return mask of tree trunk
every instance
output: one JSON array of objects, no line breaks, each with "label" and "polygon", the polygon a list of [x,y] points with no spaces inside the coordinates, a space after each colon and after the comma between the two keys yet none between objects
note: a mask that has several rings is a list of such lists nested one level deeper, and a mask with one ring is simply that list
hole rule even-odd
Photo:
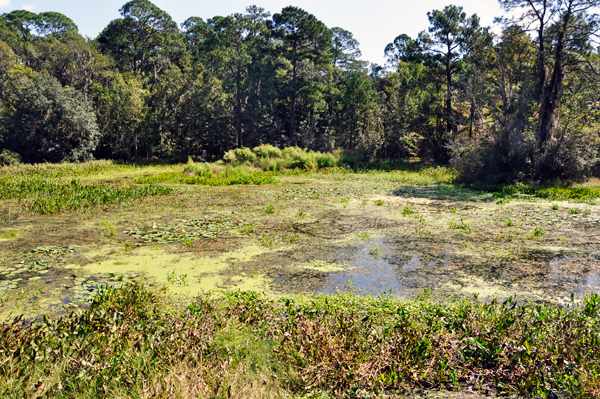
[{"label": "tree trunk", "polygon": [[446,132],[449,136],[452,130],[451,121],[452,92],[451,90],[452,82],[451,57],[451,49],[448,38],[448,52],[446,58],[446,81],[447,89],[445,105],[446,109]]},{"label": "tree trunk", "polygon": [[552,75],[549,82],[543,85],[541,94],[540,109],[540,119],[538,131],[538,146],[540,147],[547,142],[553,140],[557,122],[556,115],[561,93],[564,76],[563,60],[564,52],[564,44],[565,32],[570,21],[571,13],[570,8],[565,14],[563,18],[562,25],[557,37],[554,58],[554,63]]},{"label": "tree trunk", "polygon": [[294,143],[295,122],[296,96],[296,91],[297,69],[297,61],[293,61],[293,71],[292,90],[292,94],[290,114],[289,129],[289,137],[290,145]]},{"label": "tree trunk", "polygon": [[242,101],[241,96],[242,98],[241,87],[241,79],[239,67],[236,73],[236,125],[237,147],[239,148],[243,146],[242,137],[242,126],[241,121],[242,105]]}]

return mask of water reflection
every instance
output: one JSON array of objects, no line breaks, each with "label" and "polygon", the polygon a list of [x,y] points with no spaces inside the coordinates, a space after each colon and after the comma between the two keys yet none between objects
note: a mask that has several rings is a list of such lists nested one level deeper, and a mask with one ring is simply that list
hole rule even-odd
[{"label": "water reflection", "polygon": [[[323,286],[321,292],[326,293],[333,293],[337,290],[343,291],[347,286],[349,282],[354,290],[360,295],[377,294],[391,291],[395,296],[406,296],[410,294],[409,289],[402,280],[401,276],[403,272],[398,266],[391,264],[384,258],[382,254],[389,254],[389,248],[383,240],[372,239],[368,241],[363,245],[353,254],[354,258],[349,259],[349,269],[345,271],[331,274],[327,276]],[[414,256],[405,266],[406,271],[414,271],[421,263],[418,257]],[[370,253],[373,248],[380,248],[380,254],[374,254]]]}]

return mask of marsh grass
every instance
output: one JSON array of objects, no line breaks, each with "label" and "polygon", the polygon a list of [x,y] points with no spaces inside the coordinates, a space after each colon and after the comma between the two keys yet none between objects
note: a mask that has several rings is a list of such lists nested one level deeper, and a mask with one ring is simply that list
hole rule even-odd
[{"label": "marsh grass", "polygon": [[72,180],[68,183],[56,182],[46,179],[40,179],[32,175],[28,175],[24,178],[8,177],[0,178],[0,199],[13,199],[25,204],[30,212],[40,214],[51,214],[63,211],[71,211],[103,205],[122,203],[148,196],[167,195],[171,194],[175,191],[171,188],[152,185],[143,187],[128,187],[122,188],[104,183],[95,183],[85,184],[78,180]]},{"label": "marsh grass", "polygon": [[389,390],[406,390],[410,387],[461,389],[533,397],[561,396],[579,398],[597,397],[600,378],[600,297],[592,295],[566,308],[550,304],[520,304],[511,299],[504,302],[481,303],[464,299],[441,303],[425,293],[409,301],[399,301],[387,295],[359,297],[351,291],[334,295],[316,295],[272,300],[253,292],[226,291],[219,295],[202,295],[187,307],[170,304],[163,292],[133,285],[102,289],[88,308],[71,313],[60,319],[28,324],[18,320],[0,325],[0,396],[9,398],[36,397],[74,398],[109,397],[295,397],[313,392],[341,398],[372,397]]}]

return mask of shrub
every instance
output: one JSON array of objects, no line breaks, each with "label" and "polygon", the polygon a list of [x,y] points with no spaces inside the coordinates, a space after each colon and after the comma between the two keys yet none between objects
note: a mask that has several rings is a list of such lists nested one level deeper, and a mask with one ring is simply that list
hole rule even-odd
[{"label": "shrub", "polygon": [[7,166],[12,166],[20,164],[22,160],[20,155],[14,152],[7,149],[4,149],[0,154],[0,165]]},{"label": "shrub", "polygon": [[212,174],[210,167],[207,163],[195,163],[192,159],[188,157],[188,162],[185,169],[183,173],[186,175],[190,175],[211,178]]},{"label": "shrub", "polygon": [[254,154],[259,158],[282,158],[282,151],[278,148],[268,144],[264,144],[253,149]]},{"label": "shrub", "polygon": [[316,161],[319,168],[332,167],[336,166],[337,161],[334,155],[330,153],[316,153]]},{"label": "shrub", "polygon": [[232,149],[225,153],[223,160],[228,164],[239,165],[247,163],[251,164],[255,162],[257,157],[249,148],[238,148],[236,149]]}]

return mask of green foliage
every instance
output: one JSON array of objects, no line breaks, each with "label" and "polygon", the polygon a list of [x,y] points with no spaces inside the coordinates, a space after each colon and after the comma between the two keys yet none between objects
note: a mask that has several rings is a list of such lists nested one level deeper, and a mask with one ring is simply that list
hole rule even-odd
[{"label": "green foliage", "polygon": [[[275,375],[278,379],[266,380],[259,385],[279,381],[293,390],[311,386],[311,393],[303,397],[356,397],[355,393],[373,396],[412,384],[431,387],[467,388],[472,378],[479,378],[480,383],[509,395],[544,397],[553,396],[594,397],[599,382],[600,368],[600,297],[594,294],[566,308],[551,304],[517,303],[511,298],[504,302],[481,303],[464,300],[436,302],[425,293],[409,301],[399,301],[387,295],[361,297],[351,293],[284,298],[274,302],[255,292],[224,291],[220,296],[201,296],[187,307],[179,310],[164,306],[165,296],[136,284],[121,287],[101,289],[88,308],[66,315],[59,319],[30,324],[18,322],[0,324],[0,353],[10,353],[0,367],[0,391],[9,396],[30,397],[40,393],[59,398],[68,386],[68,396],[134,396],[150,387],[157,396],[168,396],[169,385],[153,383],[170,377],[169,370],[192,371],[205,382],[190,381],[198,397],[209,396],[211,385],[237,388],[261,381],[260,376]],[[184,285],[188,278],[170,272],[171,283]],[[241,382],[230,378],[237,368],[243,370]],[[97,353],[113,353],[104,361],[97,361]],[[40,385],[25,383],[26,379],[34,379]]]},{"label": "green foliage", "polygon": [[259,158],[282,158],[282,151],[278,148],[269,144],[265,144],[256,147],[253,149],[253,153]]},{"label": "green foliage", "polygon": [[256,161],[257,157],[252,151],[251,149],[247,148],[236,148],[238,149],[233,149],[225,153],[223,159],[226,163],[235,165],[252,164]]},{"label": "green foliage", "polygon": [[528,239],[541,239],[545,233],[545,229],[544,229],[540,227],[536,227],[533,232],[532,234],[528,235],[527,236]]},{"label": "green foliage", "polygon": [[147,196],[168,195],[173,193],[173,189],[153,185],[137,188],[118,188],[105,183],[83,184],[78,180],[72,180],[69,184],[57,183],[45,180],[31,178],[26,180],[6,179],[0,180],[0,198],[7,199],[16,199],[26,203],[31,212],[41,214],[51,214],[63,211],[72,211],[96,206],[126,202]]},{"label": "green foliage", "polygon": [[22,160],[20,155],[14,152],[4,148],[0,154],[0,165],[3,166],[12,166],[20,164]]},{"label": "green foliage", "polygon": [[213,177],[187,176],[177,172],[165,172],[155,175],[136,178],[133,182],[140,184],[155,184],[160,183],[183,184],[189,184],[215,186],[232,185],[239,185],[252,184],[256,185],[269,184],[277,184],[280,182],[272,172],[252,172],[245,174],[241,174],[229,176]]},{"label": "green foliage", "polygon": [[465,233],[471,233],[472,230],[470,225],[467,223],[462,221],[459,223],[453,222],[453,221],[449,223],[449,226],[451,229],[460,230]]},{"label": "green foliage", "polygon": [[269,206],[265,207],[264,212],[268,214],[273,214],[275,211],[275,209],[273,205],[267,205]]},{"label": "green foliage", "polygon": [[17,75],[11,80],[6,92],[8,111],[4,113],[0,133],[4,147],[20,155],[24,162],[44,162],[83,161],[91,159],[99,138],[99,133],[94,112],[89,101],[72,87],[63,87],[57,79],[47,75],[23,72]]}]

